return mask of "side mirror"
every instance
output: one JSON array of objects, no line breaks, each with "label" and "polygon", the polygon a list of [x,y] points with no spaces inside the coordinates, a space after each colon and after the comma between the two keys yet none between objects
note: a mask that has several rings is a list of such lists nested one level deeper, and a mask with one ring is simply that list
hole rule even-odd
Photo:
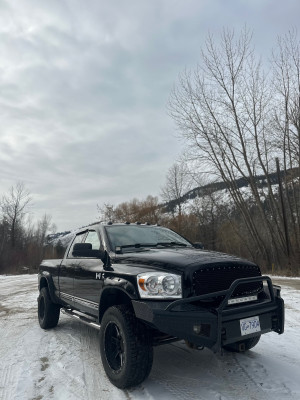
[{"label": "side mirror", "polygon": [[105,256],[105,251],[101,250],[92,249],[92,244],[90,243],[75,243],[71,254],[75,257],[76,257],[98,258],[102,260]]}]

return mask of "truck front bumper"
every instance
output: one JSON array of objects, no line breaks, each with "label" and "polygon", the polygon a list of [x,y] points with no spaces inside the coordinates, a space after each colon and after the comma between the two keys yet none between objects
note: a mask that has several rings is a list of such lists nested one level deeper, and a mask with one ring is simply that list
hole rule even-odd
[{"label": "truck front bumper", "polygon": [[[224,345],[240,341],[272,331],[282,334],[284,331],[284,302],[280,295],[280,286],[273,286],[270,278],[266,276],[246,278],[235,280],[228,290],[179,300],[171,302],[153,301],[132,301],[135,311],[136,317],[146,322],[156,329],[162,332],[179,339],[184,339],[198,346],[203,346],[211,349],[216,352],[220,350]],[[236,306],[232,305],[228,306],[228,302],[238,285],[245,283],[255,282],[264,281],[268,283],[264,289],[267,295],[266,299]],[[260,331],[242,335],[240,320],[258,316],[260,324]],[[221,296],[223,299],[217,308],[208,308],[203,301]]]}]

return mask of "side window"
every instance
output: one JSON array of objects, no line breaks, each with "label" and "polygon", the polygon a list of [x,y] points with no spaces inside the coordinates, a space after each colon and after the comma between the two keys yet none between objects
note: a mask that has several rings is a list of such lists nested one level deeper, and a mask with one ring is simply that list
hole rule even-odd
[{"label": "side window", "polygon": [[85,232],[77,234],[74,239],[68,253],[68,258],[73,258],[72,254],[73,248],[76,243],[81,243],[83,239],[86,234],[86,230]]},{"label": "side window", "polygon": [[98,235],[96,231],[89,231],[84,241],[86,243],[91,243],[92,245],[92,249],[99,250],[100,248],[100,241],[98,237]]}]

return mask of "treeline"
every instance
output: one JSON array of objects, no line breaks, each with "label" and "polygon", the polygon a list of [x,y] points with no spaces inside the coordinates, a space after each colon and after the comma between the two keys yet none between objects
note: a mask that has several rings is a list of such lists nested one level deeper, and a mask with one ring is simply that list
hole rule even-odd
[{"label": "treeline", "polygon": [[49,232],[55,231],[55,225],[51,223],[51,217],[45,214],[43,218],[35,223],[31,223],[30,212],[32,201],[30,194],[26,189],[23,183],[17,183],[0,200],[0,274],[7,273],[11,274],[33,272],[37,271],[39,264],[43,258],[56,258],[57,248],[50,246],[46,246]]}]

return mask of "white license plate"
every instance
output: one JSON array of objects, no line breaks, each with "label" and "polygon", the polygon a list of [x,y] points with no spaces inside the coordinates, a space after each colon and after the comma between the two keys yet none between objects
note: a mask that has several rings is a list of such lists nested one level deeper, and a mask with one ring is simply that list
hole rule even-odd
[{"label": "white license plate", "polygon": [[257,332],[260,332],[261,330],[259,318],[258,316],[254,316],[256,317],[252,317],[240,320],[240,326],[241,334],[242,336]]}]

